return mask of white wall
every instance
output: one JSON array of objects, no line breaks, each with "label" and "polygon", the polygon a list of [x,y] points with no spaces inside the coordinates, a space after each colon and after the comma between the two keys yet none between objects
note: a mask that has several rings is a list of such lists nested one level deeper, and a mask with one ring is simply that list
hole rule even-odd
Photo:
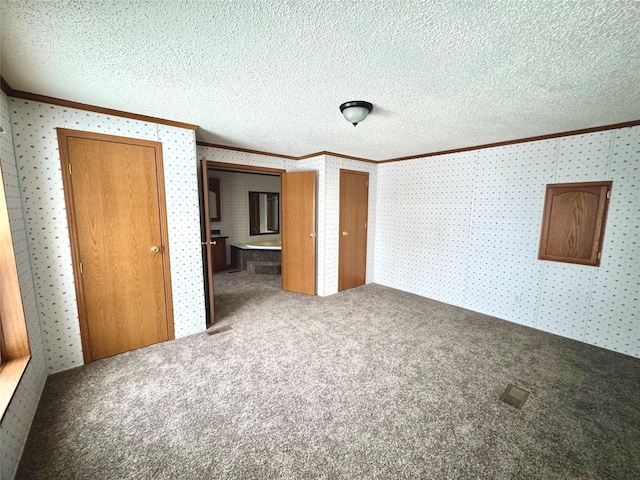
[{"label": "white wall", "polygon": [[40,328],[35,290],[27,243],[25,216],[23,212],[20,191],[20,178],[16,161],[10,116],[9,102],[4,93],[0,93],[0,125],[5,128],[5,133],[0,135],[0,161],[2,168],[2,178],[5,190],[14,251],[15,255],[31,353],[31,359],[0,425],[0,479],[13,479],[46,379],[45,356]]},{"label": "white wall", "polygon": [[[638,319],[640,280],[640,126],[556,139],[379,165],[375,261],[375,282],[634,356],[640,356],[640,323]],[[542,261],[537,256],[546,183],[593,181],[612,180],[613,184],[600,268]]]},{"label": "white wall", "polygon": [[204,330],[205,322],[197,174],[197,164],[194,131],[184,129],[17,99],[10,99],[16,152],[21,183],[22,203],[26,218],[30,257],[32,263],[48,374],[81,365],[83,361],[69,239],[56,129],[60,127],[158,141],[163,143],[164,172],[167,202],[167,212],[175,333],[177,338]]},{"label": "white wall", "polygon": [[368,232],[367,245],[367,266],[366,283],[374,282],[375,248],[375,243],[377,172],[378,165],[371,163],[345,159],[328,155],[321,155],[309,159],[287,163],[288,170],[314,170],[318,172],[317,195],[318,199],[317,206],[317,294],[322,297],[338,293],[339,251],[340,169],[345,169],[369,172]]},{"label": "white wall", "polygon": [[313,171],[317,172],[316,235],[316,294],[324,297],[338,292],[339,206],[339,172],[341,168],[369,172],[369,228],[367,248],[367,284],[374,281],[376,230],[377,164],[324,155],[301,160],[289,160],[276,157],[239,152],[209,147],[198,146],[198,157],[218,162],[283,169],[287,171]]},{"label": "white wall", "polygon": [[[211,222],[211,228],[220,230],[221,234],[230,237],[226,240],[227,254],[227,264],[231,264],[230,249],[232,244],[246,243],[251,240],[263,241],[280,239],[280,234],[268,234],[256,236],[249,236],[250,224],[248,191],[271,192],[280,192],[280,176],[275,176],[230,172],[217,171],[210,173],[211,177],[220,179],[221,222]],[[265,225],[266,223],[266,209],[262,209],[265,213]]]}]

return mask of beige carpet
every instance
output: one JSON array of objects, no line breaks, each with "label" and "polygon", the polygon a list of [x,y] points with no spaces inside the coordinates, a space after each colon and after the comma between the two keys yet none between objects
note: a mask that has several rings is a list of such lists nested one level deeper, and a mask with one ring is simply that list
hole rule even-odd
[{"label": "beige carpet", "polygon": [[[279,276],[241,274],[216,274],[216,326],[232,325],[234,330],[210,336],[204,333],[113,357],[48,379],[19,470],[18,479],[213,479],[466,478],[636,479],[640,468],[640,360],[635,359],[381,286],[368,285],[325,298],[303,296],[279,290]],[[514,383],[532,392],[521,411],[498,400],[507,383]]]}]

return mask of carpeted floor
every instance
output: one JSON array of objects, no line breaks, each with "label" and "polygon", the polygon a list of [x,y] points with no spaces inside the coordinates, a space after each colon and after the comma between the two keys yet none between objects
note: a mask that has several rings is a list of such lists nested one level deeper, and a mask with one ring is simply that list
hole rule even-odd
[{"label": "carpeted floor", "polygon": [[[280,291],[279,276],[249,275],[245,273],[216,274],[216,326],[232,325],[234,330],[210,336],[204,333],[116,356],[49,378],[19,468],[17,479],[360,479],[364,478],[485,479],[637,479],[640,465],[640,360],[635,359],[381,286],[371,284],[321,299]],[[532,392],[521,411],[498,400],[507,383],[514,383]]]}]

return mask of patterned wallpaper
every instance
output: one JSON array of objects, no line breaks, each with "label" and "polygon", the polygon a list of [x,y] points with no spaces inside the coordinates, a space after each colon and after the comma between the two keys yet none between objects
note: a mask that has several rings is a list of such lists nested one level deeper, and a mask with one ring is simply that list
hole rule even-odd
[{"label": "patterned wallpaper", "polygon": [[46,380],[45,356],[38,317],[38,310],[33,277],[29,255],[25,225],[25,217],[22,207],[18,169],[16,162],[10,117],[9,101],[5,95],[0,92],[0,124],[6,131],[0,134],[0,159],[14,250],[31,352],[31,360],[0,425],[0,479],[8,479],[13,478],[25,442]]},{"label": "patterned wallpaper", "polygon": [[585,327],[584,341],[602,347],[640,357],[640,157],[640,126],[629,129],[623,129],[612,132],[614,136],[610,168],[610,178],[613,182],[602,255],[601,265],[595,272],[591,291],[591,299],[588,320]]},{"label": "patterned wallpaper", "polygon": [[273,192],[280,192],[280,176],[275,176],[230,172],[214,171],[210,176],[220,179],[221,222],[211,222],[212,229],[219,229],[221,234],[230,237],[226,240],[227,252],[227,264],[231,264],[230,250],[232,244],[245,243],[251,240],[262,241],[280,239],[280,234],[252,236],[249,235],[249,206],[248,191]]},{"label": "patterned wallpaper", "polygon": [[378,165],[378,198],[377,205],[375,278],[377,283],[393,285],[399,289],[453,304],[459,304],[464,295],[466,262],[460,260],[468,248],[469,237],[468,233],[473,193],[473,154],[462,154],[457,156],[450,155]]},{"label": "patterned wallpaper", "polygon": [[367,247],[367,270],[366,283],[373,282],[374,275],[375,249],[376,190],[377,186],[377,164],[344,159],[327,155],[322,155],[300,161],[285,161],[285,168],[290,171],[314,170],[318,172],[317,183],[317,266],[317,280],[316,291],[319,296],[327,296],[338,293],[339,252],[339,193],[340,169],[345,169],[369,172],[368,236]]},{"label": "patterned wallpaper", "polygon": [[[640,213],[640,127],[630,128],[379,165],[375,262],[375,281],[379,283],[634,356],[640,356],[640,323],[638,319],[640,282],[638,228]],[[613,180],[613,185],[600,268],[541,261],[537,259],[545,187],[547,183],[590,181]]]},{"label": "patterned wallpaper", "polygon": [[[375,164],[322,155],[299,161],[208,147],[198,146],[198,158],[205,158],[212,161],[283,169],[287,171],[297,171],[312,170],[317,172],[316,233],[317,250],[316,269],[316,292],[320,297],[337,293],[338,289],[339,208],[339,169],[357,170],[369,172],[369,231],[367,247],[367,283],[374,281],[376,226],[377,165]],[[225,202],[222,198],[223,208],[223,216],[220,228],[224,234],[226,228],[224,216]]]},{"label": "patterned wallpaper", "polygon": [[285,160],[279,157],[274,157],[270,156],[240,152],[211,147],[201,146],[197,145],[197,156],[199,160],[203,158],[212,161],[226,163],[264,167],[268,168],[285,169],[284,164]]},{"label": "patterned wallpaper", "polygon": [[[2,478],[11,478],[44,382],[45,363],[49,373],[83,364],[55,129],[59,126],[161,141],[163,146],[176,331],[177,338],[204,329],[204,306],[198,206],[197,165],[201,157],[220,162],[294,170],[315,170],[318,174],[317,228],[317,293],[322,296],[337,292],[339,229],[339,168],[370,172],[367,282],[373,281],[627,354],[640,357],[639,289],[640,285],[638,223],[640,216],[639,174],[640,160],[640,127],[584,135],[379,165],[322,155],[301,161],[196,146],[192,131],[9,98],[18,165],[14,161],[9,135],[2,136],[2,165],[10,204],[21,282],[34,358],[2,425]],[[603,258],[599,268],[539,261],[537,255],[545,183],[612,179],[613,190],[603,248]],[[223,220],[219,227],[226,235],[237,228],[223,223],[225,218],[234,218],[233,210],[246,210],[222,188]],[[9,112],[3,96],[3,125]]]},{"label": "patterned wallpaper", "polygon": [[199,163],[196,158],[195,131],[163,125],[158,125],[158,140],[163,144],[163,155],[170,256],[170,267],[172,283],[175,337],[179,338],[199,332],[206,328],[201,241],[198,177]]},{"label": "patterned wallpaper", "polygon": [[83,364],[79,327],[62,180],[55,127],[61,127],[159,141],[163,142],[171,275],[173,288],[175,333],[177,338],[205,329],[200,242],[197,167],[194,132],[150,123],[17,99],[10,99],[16,151],[18,159],[24,212],[27,218],[27,232],[32,263],[48,372],[53,373]]}]

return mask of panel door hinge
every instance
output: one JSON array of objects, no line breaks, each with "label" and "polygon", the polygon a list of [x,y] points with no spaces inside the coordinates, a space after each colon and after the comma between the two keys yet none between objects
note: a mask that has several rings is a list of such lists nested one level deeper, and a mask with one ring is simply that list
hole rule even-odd
[{"label": "panel door hinge", "polygon": [[72,167],[70,161],[68,164],[68,170],[70,177],[72,173]]},{"label": "panel door hinge", "polygon": [[597,257],[599,261],[601,258],[601,252],[599,252]]},{"label": "panel door hinge", "polygon": [[607,193],[606,198],[609,199],[610,199],[611,195],[611,191],[607,191]]},{"label": "panel door hinge", "polygon": [[83,266],[82,262],[79,263],[80,273],[83,274]]},{"label": "panel door hinge", "polygon": [[369,186],[369,182],[367,179],[366,184],[367,188]]},{"label": "panel door hinge", "polygon": [[366,230],[367,226],[367,222],[365,222],[364,227]]}]

